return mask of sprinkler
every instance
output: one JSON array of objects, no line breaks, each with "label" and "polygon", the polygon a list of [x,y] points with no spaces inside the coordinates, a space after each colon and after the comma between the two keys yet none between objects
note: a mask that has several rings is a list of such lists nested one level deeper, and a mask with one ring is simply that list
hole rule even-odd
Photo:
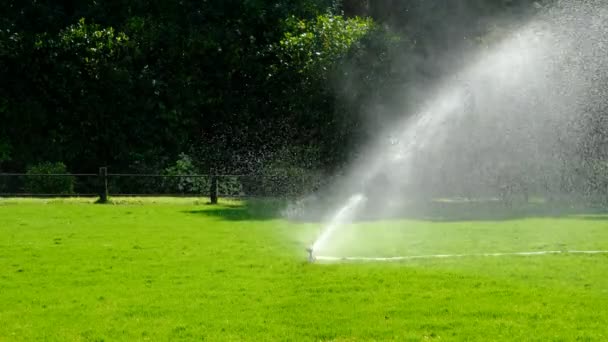
[{"label": "sprinkler", "polygon": [[308,252],[308,262],[310,263],[314,263],[315,259],[313,255],[313,249],[310,247],[305,250]]}]

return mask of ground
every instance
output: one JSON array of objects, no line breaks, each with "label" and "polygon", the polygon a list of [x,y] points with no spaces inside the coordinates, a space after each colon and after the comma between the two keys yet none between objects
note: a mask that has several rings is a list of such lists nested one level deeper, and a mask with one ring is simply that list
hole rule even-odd
[{"label": "ground", "polygon": [[[138,199],[98,206],[86,200],[0,200],[0,341],[222,340],[280,341],[455,340],[481,341],[502,340],[577,340],[600,341],[608,339],[608,254],[580,255],[565,254],[528,257],[521,256],[426,259],[394,263],[307,263],[305,248],[319,231],[318,222],[291,222],[278,218],[271,210],[274,204],[243,204],[234,202],[215,207],[191,200]],[[472,219],[421,219],[394,218],[389,221],[367,221],[348,228],[332,253],[366,255],[418,254],[537,250],[608,249],[608,215],[548,215],[536,218],[529,214],[516,217]]]}]

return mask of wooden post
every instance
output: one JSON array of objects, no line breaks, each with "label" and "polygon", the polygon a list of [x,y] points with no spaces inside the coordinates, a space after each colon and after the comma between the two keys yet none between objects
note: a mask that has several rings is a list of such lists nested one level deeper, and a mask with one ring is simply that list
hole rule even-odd
[{"label": "wooden post", "polygon": [[99,198],[98,203],[107,203],[108,201],[108,186],[107,167],[100,167],[99,170]]},{"label": "wooden post", "polygon": [[217,204],[218,202],[218,188],[217,177],[216,173],[212,171],[211,175],[210,188],[210,203],[213,204]]}]

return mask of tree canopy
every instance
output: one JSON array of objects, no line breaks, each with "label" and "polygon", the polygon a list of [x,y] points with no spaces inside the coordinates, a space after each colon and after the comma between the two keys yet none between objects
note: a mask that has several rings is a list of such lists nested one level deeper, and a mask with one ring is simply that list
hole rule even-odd
[{"label": "tree canopy", "polygon": [[[53,0],[7,0],[0,6],[0,169],[18,171],[41,162],[63,162],[70,171],[94,171],[103,164],[116,171],[155,172],[164,170],[185,154],[202,170],[213,168],[226,172],[255,172],[279,161],[306,168],[329,169],[339,167],[352,157],[351,152],[371,135],[367,107],[380,97],[388,98],[399,87],[418,80],[416,76],[424,69],[432,74],[433,68],[412,56],[428,53],[431,46],[462,46],[453,36],[462,34],[471,42],[488,32],[486,23],[466,21],[465,13],[473,18],[514,12],[533,3],[527,0],[420,0],[400,1],[262,0],[152,1],[130,0],[94,1]],[[462,22],[455,24],[454,13]]]}]

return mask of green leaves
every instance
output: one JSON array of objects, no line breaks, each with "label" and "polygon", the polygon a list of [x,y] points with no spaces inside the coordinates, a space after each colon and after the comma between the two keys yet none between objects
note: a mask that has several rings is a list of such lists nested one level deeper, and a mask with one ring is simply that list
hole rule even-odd
[{"label": "green leaves", "polygon": [[273,46],[283,67],[296,69],[299,73],[319,73],[323,74],[330,69],[342,58],[367,34],[375,27],[372,19],[354,18],[346,18],[329,14],[321,15],[310,21],[290,17],[286,21],[287,30],[279,43]]},{"label": "green leaves", "polygon": [[[67,170],[66,165],[61,162],[44,162],[35,165],[28,168],[27,173],[29,175],[26,179],[25,185],[26,191],[36,194],[70,194],[74,193],[74,185],[75,179],[71,176],[56,176],[59,174],[67,174]],[[38,176],[41,175],[46,175],[46,173],[53,176]]]},{"label": "green leaves", "polygon": [[[4,165],[19,172],[28,164],[46,160],[61,160],[78,171],[95,170],[100,163],[112,166],[116,170],[163,171],[168,161],[181,151],[203,151],[193,161],[204,168],[213,165],[228,171],[253,171],[274,153],[287,145],[294,148],[311,146],[316,150],[333,150],[318,148],[324,144],[331,148],[332,124],[336,121],[335,92],[330,80],[375,26],[370,19],[346,18],[328,12],[335,1],[325,0],[169,1],[129,1],[103,3],[46,3],[27,1],[11,5],[10,15],[0,15],[0,24],[6,22],[10,30],[0,30],[0,98],[7,99],[6,106],[0,106],[1,136],[6,136],[6,143],[0,147],[0,160],[13,159]],[[319,159],[319,156],[299,155],[304,159]],[[26,138],[15,132],[29,132]]]},{"label": "green leaves", "polygon": [[94,24],[87,24],[84,18],[81,18],[77,24],[68,27],[60,32],[56,40],[48,40],[50,47],[56,50],[55,53],[60,54],[69,54],[78,56],[81,62],[90,67],[95,67],[101,64],[114,61],[119,58],[128,46],[129,38],[124,32],[117,32],[111,27],[104,27]]}]

